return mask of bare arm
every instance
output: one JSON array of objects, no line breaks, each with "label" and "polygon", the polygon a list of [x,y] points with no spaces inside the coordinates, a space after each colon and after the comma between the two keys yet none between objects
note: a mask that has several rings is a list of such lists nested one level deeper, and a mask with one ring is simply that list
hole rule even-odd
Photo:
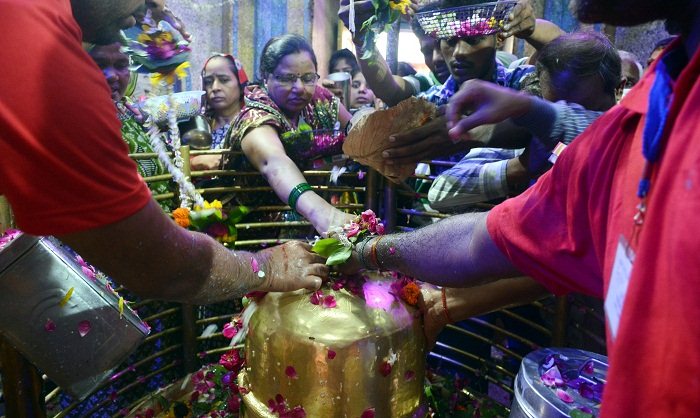
[{"label": "bare arm", "polygon": [[[487,213],[469,213],[452,217],[409,233],[387,235],[379,239],[375,238],[370,242],[357,249],[362,252],[360,258],[365,260],[370,269],[395,270],[427,282],[443,286],[456,287],[469,287],[500,279],[515,277],[521,275],[496,246],[489,235],[486,226]],[[372,249],[375,248],[377,264],[373,262]]]},{"label": "bare arm", "polygon": [[[91,263],[141,297],[162,299],[199,304],[206,304],[238,297],[253,290],[282,291],[304,288],[314,289],[320,286],[322,277],[327,277],[328,271],[321,258],[307,251],[308,247],[301,243],[291,243],[254,253],[242,251],[230,251],[205,234],[188,231],[176,225],[162,210],[155,201],[151,201],[141,210],[119,222],[91,230],[64,235],[58,237]],[[251,258],[255,259],[266,276],[262,279],[253,271]]]},{"label": "bare arm", "polygon": [[[424,332],[430,344],[434,343],[437,336],[444,327],[449,324],[448,315],[453,321],[457,322],[504,308],[516,306],[535,301],[547,295],[547,290],[541,285],[529,277],[521,277],[510,279],[505,279],[479,286],[468,288],[445,288],[445,303],[443,304],[441,290],[428,286],[422,286],[420,306],[424,319]],[[446,315],[445,308],[449,311]]]},{"label": "bare arm", "polygon": [[[261,126],[250,131],[242,140],[242,148],[245,155],[266,179],[282,202],[286,202],[293,187],[306,181],[303,174],[286,153],[277,133],[271,126]],[[301,195],[297,202],[296,210],[313,224],[315,229],[320,233],[326,232],[332,226],[345,224],[354,217],[337,209],[313,191],[309,191]]]},{"label": "bare arm", "polygon": [[356,54],[363,74],[369,86],[378,98],[385,102],[389,106],[393,106],[417,93],[412,85],[401,77],[393,75],[387,63],[380,53],[373,47],[374,51],[371,59],[362,59],[364,53],[359,46],[356,45]]},{"label": "bare arm", "polygon": [[[393,75],[387,63],[375,47],[372,47],[372,60],[361,59],[365,52],[361,49],[363,33],[360,30],[364,21],[370,17],[374,12],[374,6],[372,0],[355,0],[354,4],[355,14],[355,24],[357,31],[354,35],[353,41],[356,46],[356,55],[362,72],[366,79],[368,86],[372,89],[376,96],[386,103],[387,105],[392,106],[403,100],[412,96],[416,93],[412,85],[401,77]],[[342,0],[340,6],[338,16],[349,29],[349,0]]]}]

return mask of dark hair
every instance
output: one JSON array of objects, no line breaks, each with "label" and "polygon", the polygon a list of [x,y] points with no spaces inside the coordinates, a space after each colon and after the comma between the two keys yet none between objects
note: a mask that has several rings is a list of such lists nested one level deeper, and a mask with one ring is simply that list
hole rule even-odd
[{"label": "dark hair", "polygon": [[[239,70],[236,58],[229,54],[215,53],[208,58],[206,60],[202,68],[200,75],[201,77],[202,89],[206,91],[204,79],[206,67],[210,61],[216,58],[221,58],[226,60],[232,73],[235,75],[239,87],[240,95],[239,99],[242,104],[244,101],[244,93],[245,87],[249,84],[245,72],[242,67]],[[206,116],[211,117],[213,112],[207,99],[207,94],[204,94],[202,101],[202,108]],[[241,80],[245,77],[244,81]]]},{"label": "dark hair", "polygon": [[597,74],[602,78],[604,91],[609,94],[615,94],[615,90],[621,80],[621,60],[617,51],[606,37],[596,32],[577,32],[560,36],[543,47],[540,52],[537,62],[537,70],[546,70],[553,79],[559,74],[569,71],[573,76],[566,85],[556,87],[565,89],[574,88],[573,83],[577,82],[579,78]]},{"label": "dark hair", "polygon": [[312,59],[314,66],[318,68],[316,56],[311,46],[306,39],[299,35],[295,34],[287,34],[280,36],[271,38],[265,45],[262,51],[260,62],[260,71],[261,79],[266,79],[268,75],[274,71],[284,57],[291,54],[303,52],[308,52]]},{"label": "dark hair", "polygon": [[345,60],[349,64],[351,68],[351,74],[359,69],[359,65],[355,56],[349,49],[345,48],[340,50],[333,52],[329,60],[329,71],[341,60]]}]

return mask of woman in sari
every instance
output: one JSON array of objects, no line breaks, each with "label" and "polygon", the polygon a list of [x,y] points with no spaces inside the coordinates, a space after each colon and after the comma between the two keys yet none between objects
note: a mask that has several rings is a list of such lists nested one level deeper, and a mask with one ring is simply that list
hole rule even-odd
[{"label": "woman in sari", "polygon": [[[248,77],[240,62],[233,55],[216,53],[207,59],[201,73],[202,87],[205,91],[204,112],[210,124],[212,137],[211,149],[215,150],[228,148],[229,144],[225,141],[232,122],[240,112],[244,104],[243,92],[248,83]],[[191,158],[191,169],[196,170],[214,170],[219,168],[221,161],[221,155],[200,155]]]},{"label": "woman in sari", "polygon": [[235,121],[231,133],[231,144],[233,149],[242,150],[249,163],[260,172],[280,199],[308,220],[319,233],[325,233],[333,226],[343,225],[355,217],[337,209],[310,188],[299,166],[307,167],[330,155],[340,154],[344,129],[351,116],[334,95],[318,84],[317,64],[316,57],[309,43],[301,36],[289,34],[269,40],[262,51],[260,66],[262,84],[248,87],[245,91],[245,106]]},{"label": "woman in sari", "polygon": [[[88,53],[102,71],[110,89],[112,98],[115,104],[118,117],[121,122],[122,137],[128,145],[130,154],[154,153],[148,135],[142,127],[143,117],[138,108],[129,101],[125,94],[131,84],[130,59],[122,50],[123,45],[119,42],[108,45],[89,45]],[[167,170],[157,158],[136,160],[139,173],[142,177],[147,177],[167,174]],[[167,180],[147,183],[153,195],[171,193]],[[158,202],[164,210],[169,211],[174,203],[170,200]]]}]

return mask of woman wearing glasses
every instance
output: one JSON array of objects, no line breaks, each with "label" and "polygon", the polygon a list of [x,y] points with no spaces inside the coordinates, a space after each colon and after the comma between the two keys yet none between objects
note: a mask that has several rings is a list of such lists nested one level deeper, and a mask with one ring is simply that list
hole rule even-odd
[{"label": "woman wearing glasses", "polygon": [[309,43],[299,35],[289,34],[269,40],[263,49],[260,64],[262,85],[247,87],[245,91],[245,106],[235,121],[231,130],[231,144],[234,149],[241,149],[251,164],[262,174],[279,198],[312,223],[317,232],[324,233],[332,226],[343,225],[354,217],[337,209],[311,189],[299,166],[305,168],[314,166],[313,161],[322,161],[324,156],[341,153],[340,148],[345,127],[351,116],[334,95],[318,84],[317,63],[315,55]]}]

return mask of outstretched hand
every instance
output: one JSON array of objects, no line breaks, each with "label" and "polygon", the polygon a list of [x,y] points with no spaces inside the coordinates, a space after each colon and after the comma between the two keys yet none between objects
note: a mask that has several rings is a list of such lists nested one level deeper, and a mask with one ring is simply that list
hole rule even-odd
[{"label": "outstretched hand", "polygon": [[320,256],[310,251],[311,245],[298,241],[291,241],[284,244],[262,250],[255,254],[255,258],[258,262],[260,270],[265,273],[263,284],[255,290],[270,292],[279,292],[292,291],[300,289],[317,290],[321,287],[323,281],[328,279],[329,273],[329,267],[325,265],[325,260]]},{"label": "outstretched hand", "polygon": [[446,114],[448,122],[449,134],[453,141],[457,141],[471,138],[469,131],[474,128],[484,125],[498,123],[510,118],[524,115],[531,107],[531,97],[511,89],[499,86],[494,83],[473,79],[463,83],[459,91],[451,98],[447,108]]}]

